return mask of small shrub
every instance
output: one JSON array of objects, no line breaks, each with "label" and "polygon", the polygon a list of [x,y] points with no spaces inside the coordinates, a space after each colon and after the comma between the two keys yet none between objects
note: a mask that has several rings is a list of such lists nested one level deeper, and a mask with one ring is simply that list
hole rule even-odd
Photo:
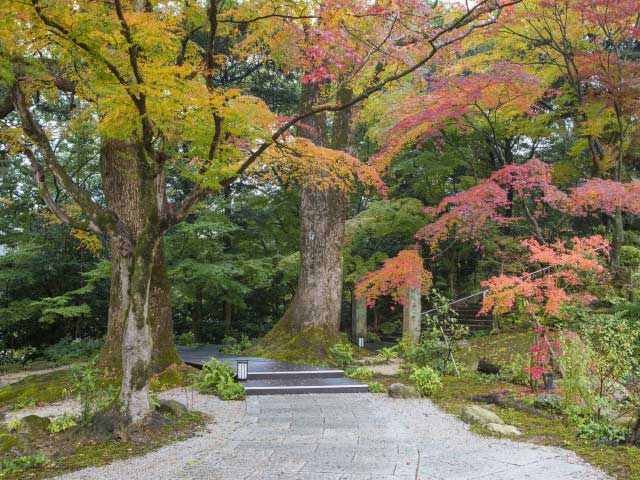
[{"label": "small shrub", "polygon": [[563,337],[561,345],[562,351],[562,355],[560,358],[560,364],[563,372],[562,379],[562,387],[566,401],[570,404],[578,405],[583,403],[589,406],[591,410],[596,410],[593,406],[595,401],[591,389],[589,375],[589,367],[593,353],[589,347],[583,343],[576,337]]},{"label": "small shrub", "polygon": [[400,355],[395,347],[385,347],[378,350],[378,355],[382,357],[388,363],[393,359],[398,357]]},{"label": "small shrub", "polygon": [[21,456],[9,459],[5,459],[0,462],[0,473],[5,474],[16,474],[24,472],[32,468],[45,465],[49,463],[49,459],[45,456],[41,454],[37,455]]},{"label": "small shrub", "polygon": [[353,346],[348,343],[338,343],[329,348],[328,352],[332,360],[338,365],[345,367],[353,362],[354,354]]},{"label": "small shrub", "polygon": [[367,342],[370,343],[379,343],[381,340],[380,336],[373,332],[367,332]]},{"label": "small shrub", "polygon": [[578,426],[577,434],[579,438],[599,441],[616,444],[625,441],[629,433],[627,429],[605,422],[600,422],[592,421]]},{"label": "small shrub", "polygon": [[245,398],[246,394],[244,387],[235,380],[235,374],[232,368],[225,362],[223,363],[216,359],[213,359],[203,364],[203,368],[199,375],[195,378],[195,385],[201,393],[211,394],[215,394],[224,400],[237,400]]},{"label": "small shrub", "polygon": [[71,389],[67,392],[70,394],[75,394],[81,405],[81,422],[86,423],[96,414],[108,407],[113,401],[117,394],[117,389],[115,385],[105,385],[103,377],[95,365],[95,360],[83,366],[75,366],[70,369],[71,385]]},{"label": "small shrub", "polygon": [[175,337],[175,341],[176,345],[184,346],[188,346],[196,344],[195,336],[193,332],[187,332],[180,334]]},{"label": "small shrub", "polygon": [[20,425],[20,420],[18,419],[12,419],[14,420],[10,420],[7,424],[7,429],[9,432],[13,432],[17,431]]},{"label": "small shrub", "polygon": [[425,366],[423,367],[413,367],[413,372],[409,375],[409,379],[412,381],[423,396],[429,396],[442,387],[441,375],[431,367]]},{"label": "small shrub", "polygon": [[529,378],[529,373],[525,369],[528,365],[528,361],[523,355],[516,355],[506,364],[501,367],[499,373],[501,379],[511,383],[523,385],[527,385]]},{"label": "small shrub", "polygon": [[404,342],[402,345],[403,354],[406,362],[419,367],[425,367],[433,363],[434,359],[434,352],[431,345],[425,342],[419,343]]},{"label": "small shrub", "polygon": [[63,363],[83,358],[89,358],[97,354],[102,346],[103,341],[95,339],[86,339],[66,337],[55,344],[44,349],[44,357],[48,360],[59,363]]},{"label": "small shrub", "polygon": [[368,382],[368,389],[370,393],[385,393],[386,389],[381,383],[377,382]]},{"label": "small shrub", "polygon": [[27,408],[33,408],[36,406],[36,402],[34,398],[26,394],[24,394],[19,397],[16,400],[11,406],[10,408],[15,411],[20,410]]},{"label": "small shrub", "polygon": [[252,344],[247,335],[242,335],[239,340],[232,336],[228,336],[223,338],[222,342],[225,346],[221,349],[221,353],[232,355],[240,355],[242,351],[249,347]]},{"label": "small shrub", "polygon": [[6,365],[19,364],[24,365],[29,362],[36,359],[38,357],[39,353],[37,349],[29,346],[15,350],[7,348],[2,349],[0,353],[0,365]]},{"label": "small shrub", "polygon": [[633,246],[629,245],[625,245],[621,247],[620,254],[620,264],[624,266],[635,268],[640,267],[640,248]]},{"label": "small shrub", "polygon": [[59,417],[51,422],[49,426],[50,433],[56,433],[61,432],[67,430],[72,427],[77,425],[76,417],[68,413],[64,413],[61,417]]},{"label": "small shrub", "polygon": [[357,369],[353,369],[345,373],[346,376],[357,380],[366,380],[373,377],[375,374],[375,372],[369,369],[365,368],[359,368]]},{"label": "small shrub", "polygon": [[384,337],[396,337],[402,333],[402,325],[401,321],[397,320],[398,321],[389,321],[381,323],[380,327],[380,331]]}]

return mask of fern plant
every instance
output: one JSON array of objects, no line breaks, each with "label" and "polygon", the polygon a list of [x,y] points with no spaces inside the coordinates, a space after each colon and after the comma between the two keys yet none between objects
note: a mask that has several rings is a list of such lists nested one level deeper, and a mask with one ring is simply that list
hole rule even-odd
[{"label": "fern plant", "polygon": [[223,363],[216,359],[213,359],[203,364],[202,372],[195,378],[195,385],[201,393],[211,394],[215,394],[224,400],[237,400],[245,398],[246,394],[243,385],[235,381],[235,374],[232,368],[225,362]]}]

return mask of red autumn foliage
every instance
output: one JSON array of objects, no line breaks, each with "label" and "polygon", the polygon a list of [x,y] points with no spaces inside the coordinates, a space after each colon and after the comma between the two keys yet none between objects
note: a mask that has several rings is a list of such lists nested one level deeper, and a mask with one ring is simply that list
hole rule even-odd
[{"label": "red autumn foliage", "polygon": [[592,178],[579,187],[572,190],[567,206],[569,211],[574,215],[585,216],[589,214],[593,214],[604,213],[609,215],[613,215],[618,207],[624,212],[636,215],[640,215],[640,182],[636,181],[628,183],[617,182],[610,180],[596,178]]},{"label": "red autumn foliage", "polygon": [[551,167],[538,159],[531,159],[527,163],[507,165],[476,186],[452,196],[444,198],[437,207],[424,210],[429,215],[440,217],[417,232],[416,238],[427,242],[433,250],[439,242],[448,238],[455,233],[457,239],[464,241],[474,241],[478,247],[479,241],[486,232],[494,226],[504,226],[520,219],[510,215],[505,211],[516,201],[534,201],[536,216],[545,215],[545,206],[561,209],[567,202],[567,195],[552,184]]},{"label": "red autumn foliage", "polygon": [[538,218],[544,217],[550,210],[562,212],[573,216],[585,216],[589,214],[600,214],[613,215],[618,207],[625,213],[640,215],[640,181],[626,183],[594,178],[587,180],[584,184],[565,193],[552,183],[552,167],[537,159],[532,159],[525,163],[508,165],[497,171],[478,185],[455,195],[444,198],[438,206],[425,209],[425,213],[436,219],[418,231],[415,238],[427,243],[433,251],[441,242],[455,235],[458,240],[474,242],[477,247],[481,238],[489,232],[491,228],[507,226],[521,218],[512,216],[509,210],[516,202],[533,206],[531,214]]},{"label": "red autumn foliage", "polygon": [[385,260],[382,268],[365,276],[363,280],[356,285],[355,290],[356,298],[366,298],[367,306],[373,306],[378,298],[385,296],[390,296],[396,302],[401,304],[405,303],[409,286],[420,288],[425,295],[432,284],[432,274],[424,268],[423,262],[417,250],[401,250],[396,257]]}]

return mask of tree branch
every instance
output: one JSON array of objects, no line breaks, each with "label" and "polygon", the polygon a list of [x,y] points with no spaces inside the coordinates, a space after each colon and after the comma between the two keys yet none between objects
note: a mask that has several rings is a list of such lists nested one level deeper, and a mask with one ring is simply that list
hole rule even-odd
[{"label": "tree branch", "polygon": [[[472,7],[463,15],[442,29],[427,41],[431,48],[427,55],[413,65],[395,74],[389,76],[346,102],[327,104],[316,107],[294,117],[283,124],[274,132],[269,140],[264,142],[253,151],[232,176],[221,182],[222,186],[231,184],[247,170],[262,154],[293,126],[307,118],[325,112],[337,112],[351,107],[363,101],[389,84],[401,79],[416,71],[429,62],[439,50],[469,36],[474,30],[485,27],[496,22],[502,8],[519,3],[523,0],[512,0],[502,4],[497,0],[485,0]],[[178,223],[187,216],[195,205],[211,191],[196,185],[192,191],[186,196],[180,208],[177,211],[173,205],[167,219],[168,224],[167,228]],[[440,43],[436,43],[445,35],[461,28],[470,25],[463,33]],[[495,17],[477,24],[472,23],[486,13],[498,12]]]},{"label": "tree branch", "polygon": [[28,148],[22,149],[30,162],[32,174],[37,186],[39,194],[42,199],[50,210],[64,223],[74,228],[85,230],[89,230],[100,235],[104,233],[99,227],[90,221],[86,223],[80,221],[73,218],[66,213],[54,199],[51,194],[46,183],[46,178],[44,169],[32,150]]},{"label": "tree branch", "polygon": [[[88,224],[83,228],[108,236],[116,234],[126,240],[130,240],[130,234],[128,229],[113,211],[105,209],[93,201],[90,196],[85,190],[78,186],[58,161],[47,135],[32,115],[27,104],[27,100],[19,82],[16,82],[10,89],[10,97],[15,110],[21,121],[23,131],[34,143],[42,155],[47,166],[56,180],[80,207],[88,219]],[[37,182],[45,177],[42,167],[38,169],[39,162],[35,172]],[[35,156],[30,159],[33,168]],[[54,207],[54,212],[59,215]],[[48,190],[43,193],[47,194]]]}]

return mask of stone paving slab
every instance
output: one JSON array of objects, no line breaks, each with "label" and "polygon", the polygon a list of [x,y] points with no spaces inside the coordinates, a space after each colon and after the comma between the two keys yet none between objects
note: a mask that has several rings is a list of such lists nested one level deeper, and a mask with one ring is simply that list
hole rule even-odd
[{"label": "stone paving slab", "polygon": [[[531,479],[558,480],[603,480],[608,478],[603,472],[585,463],[573,453],[562,449],[528,444],[476,435],[461,421],[438,410],[428,399],[395,400],[380,394],[317,394],[249,397],[245,402],[223,402],[214,397],[196,395],[196,409],[208,413],[213,419],[202,433],[190,439],[163,448],[147,455],[58,477],[62,480],[152,480],[514,480]],[[165,392],[162,397],[180,400],[184,392]]]}]

